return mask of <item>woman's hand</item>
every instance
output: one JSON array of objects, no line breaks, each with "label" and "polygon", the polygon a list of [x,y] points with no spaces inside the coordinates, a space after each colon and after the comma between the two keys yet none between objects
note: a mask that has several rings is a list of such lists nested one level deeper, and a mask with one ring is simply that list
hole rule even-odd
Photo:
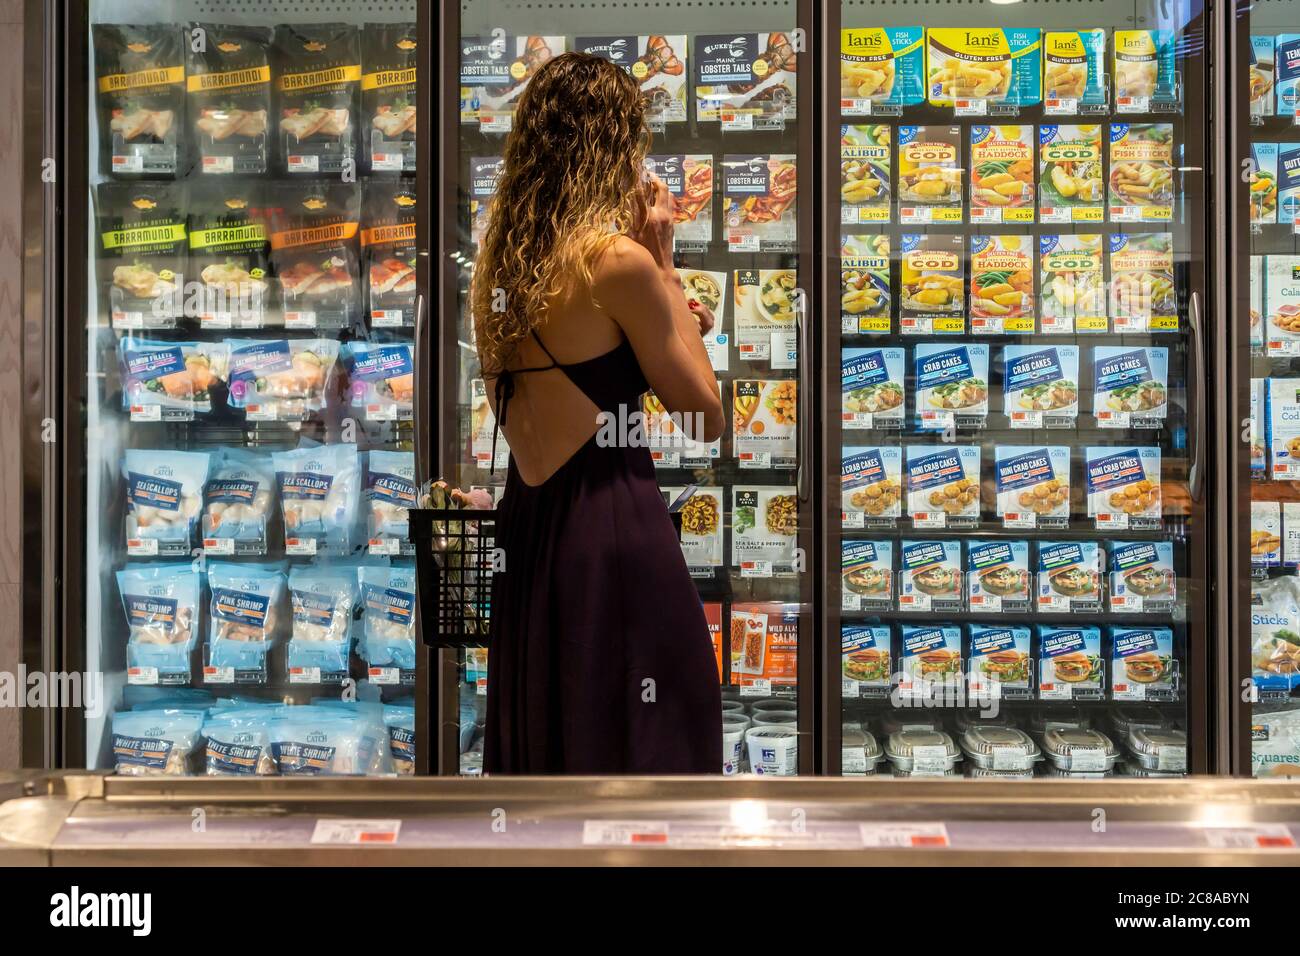
[{"label": "woman's hand", "polygon": [[673,200],[668,189],[656,175],[650,172],[642,187],[645,206],[642,220],[630,237],[648,250],[661,270],[671,271],[674,227],[673,220],[674,215]]},{"label": "woman's hand", "polygon": [[701,337],[707,336],[715,326],[715,317],[711,310],[697,299],[691,298],[688,301],[688,306],[698,325]]}]

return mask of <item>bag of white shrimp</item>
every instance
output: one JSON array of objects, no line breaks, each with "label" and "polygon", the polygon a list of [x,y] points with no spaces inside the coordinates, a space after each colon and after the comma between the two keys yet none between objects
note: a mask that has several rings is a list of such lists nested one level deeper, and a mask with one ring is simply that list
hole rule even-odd
[{"label": "bag of white shrimp", "polygon": [[299,705],[280,708],[270,722],[271,751],[279,773],[285,775],[357,775],[371,772],[379,749],[379,741],[369,722],[358,713],[344,708],[313,705]]},{"label": "bag of white shrimp", "polygon": [[371,682],[380,683],[382,675],[377,676],[374,669],[414,670],[415,666],[415,645],[414,614],[416,595],[415,567],[404,565],[394,565],[390,567],[372,566],[360,568],[359,575],[363,613],[363,638],[359,652],[371,669]]},{"label": "bag of white shrimp", "polygon": [[390,758],[395,772],[400,775],[410,775],[415,773],[415,717],[414,700],[406,699],[383,705],[383,720],[388,732],[388,739]]},{"label": "bag of white shrimp", "polygon": [[209,470],[210,456],[206,453],[157,450],[127,449],[123,463],[128,511],[126,522],[127,551],[131,556],[190,555],[194,531],[201,511],[203,490]]},{"label": "bag of white shrimp", "polygon": [[275,773],[275,764],[270,749],[270,723],[279,707],[255,706],[251,707],[226,709],[209,713],[202,726],[202,733],[206,740],[204,767],[205,775],[222,776],[270,775]]},{"label": "bag of white shrimp", "polygon": [[405,420],[412,417],[414,390],[412,350],[410,343],[352,342],[348,348],[352,407],[363,411],[365,419],[371,421]]},{"label": "bag of white shrimp", "polygon": [[201,578],[189,563],[133,566],[115,573],[129,630],[127,649],[127,681],[148,684],[188,682],[191,674],[191,656],[198,637]]},{"label": "bag of white shrimp", "polygon": [[283,568],[279,563],[265,564],[213,562],[209,565],[208,577],[211,594],[211,630],[209,642],[209,666],[224,670],[265,672],[267,653],[276,635],[286,584]]},{"label": "bag of white shrimp", "polygon": [[115,767],[117,774],[136,776],[167,775],[188,775],[191,771],[191,759],[198,749],[201,729],[205,714],[202,710],[158,708],[146,710],[121,711],[114,714],[112,720],[112,744]]},{"label": "bag of white shrimp", "polygon": [[356,445],[346,443],[302,448],[272,454],[280,493],[288,554],[315,554],[327,551],[346,554],[350,549],[352,532],[360,500],[361,470]]},{"label": "bag of white shrimp", "polygon": [[409,510],[417,506],[418,492],[415,482],[415,462],[413,453],[374,450],[368,453],[365,486],[365,493],[368,510],[368,533],[371,554],[396,554],[406,550],[401,545],[409,539]]},{"label": "bag of white shrimp", "polygon": [[232,407],[243,409],[250,420],[301,420],[309,413],[324,408],[326,382],[338,356],[339,342],[327,339],[260,340],[248,339],[230,339],[225,343],[229,348],[229,402]]},{"label": "bag of white shrimp", "polygon": [[205,489],[202,528],[205,551],[209,554],[265,554],[267,549],[267,528],[274,496],[275,478],[271,457],[240,448],[224,448],[219,453]]},{"label": "bag of white shrimp", "polygon": [[321,675],[344,675],[348,672],[352,620],[358,592],[356,565],[338,565],[297,566],[290,571],[289,587],[292,616],[292,635],[289,643],[287,664],[291,682],[299,675],[312,676],[318,682]]}]

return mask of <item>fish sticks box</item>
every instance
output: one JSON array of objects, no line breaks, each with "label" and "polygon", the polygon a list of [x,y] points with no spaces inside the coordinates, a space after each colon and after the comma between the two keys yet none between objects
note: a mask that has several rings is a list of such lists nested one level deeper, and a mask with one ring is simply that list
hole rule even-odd
[{"label": "fish sticks box", "polygon": [[1112,611],[1143,613],[1165,613],[1171,610],[1176,598],[1176,576],[1173,564],[1173,544],[1168,541],[1116,541],[1109,544],[1109,605]]},{"label": "fish sticks box", "polygon": [[1143,113],[1159,111],[1171,111],[1177,107],[1179,95],[1175,70],[1175,31],[1166,29],[1153,30],[1118,30],[1114,32],[1114,67],[1112,83],[1116,113]]},{"label": "fish sticks box", "polygon": [[964,28],[930,28],[927,32],[927,97],[932,105],[953,108],[956,116],[981,116],[1000,111],[1008,113],[1041,101],[1041,30],[1034,28]]},{"label": "fish sticks box", "polygon": [[1073,115],[1083,112],[1104,112],[1107,106],[1107,93],[1105,71],[1106,30],[1099,28],[1076,31],[1046,32],[1043,40],[1044,60],[1043,99],[1045,115]]},{"label": "fish sticks box", "polygon": [[1163,347],[1151,348],[1099,346],[1094,351],[1094,394],[1093,413],[1099,428],[1161,428],[1167,412],[1168,349]]},{"label": "fish sticks box", "polygon": [[1262,117],[1273,115],[1275,111],[1274,92],[1276,76],[1275,59],[1275,39],[1274,35],[1252,34],[1250,38],[1251,50],[1251,60],[1249,70],[1249,84],[1250,112],[1252,117]]},{"label": "fish sticks box", "polygon": [[843,539],[841,543],[842,608],[849,611],[868,610],[887,610],[892,607],[895,588],[894,543],[887,539],[857,540]]},{"label": "fish sticks box", "polygon": [[902,630],[901,653],[899,677],[899,693],[905,699],[927,699],[938,693],[955,693],[958,682],[962,680],[961,653],[962,629],[954,624],[935,624],[931,625],[903,625]]},{"label": "fish sticks box", "polygon": [[907,465],[908,511],[916,528],[967,527],[978,524],[980,516],[980,445],[910,445],[906,451]]},{"label": "fish sticks box", "polygon": [[917,395],[916,405],[918,425],[923,430],[944,430],[959,423],[968,427],[983,427],[988,411],[988,345],[972,343],[958,345],[924,343],[916,345],[914,361]]},{"label": "fish sticks box", "polygon": [[1110,288],[1110,310],[1115,333],[1136,332],[1178,331],[1179,323],[1172,234],[1165,232],[1144,234],[1109,234]]},{"label": "fish sticks box", "polygon": [[1029,566],[1029,543],[1022,541],[999,539],[995,540],[972,540],[967,543],[966,578],[968,608],[973,613],[1028,612],[1032,603]]},{"label": "fish sticks box", "polygon": [[1300,481],[1300,378],[1269,378],[1267,382],[1268,403],[1269,475],[1272,480]]},{"label": "fish sticks box", "polygon": [[1284,561],[1283,514],[1279,501],[1251,501],[1251,523],[1250,527],[1251,561],[1252,568],[1279,567]]},{"label": "fish sticks box", "polygon": [[963,603],[961,542],[953,540],[905,540],[900,543],[899,562],[899,611],[960,610]]},{"label": "fish sticks box", "polygon": [[1101,699],[1104,693],[1104,664],[1101,651],[1101,630],[1094,626],[1055,626],[1039,625],[1038,630],[1039,700]]},{"label": "fish sticks box", "polygon": [[1157,529],[1161,526],[1162,506],[1160,449],[1156,447],[1103,446],[1086,448],[1085,473],[1089,515],[1094,517],[1098,530],[1133,528]]},{"label": "fish sticks box", "polygon": [[1012,428],[1074,428],[1078,413],[1079,349],[1073,345],[1050,346],[1012,345],[1004,349],[1004,367],[1005,411]]},{"label": "fish sticks box", "polygon": [[995,449],[995,475],[997,499],[997,513],[1006,528],[1062,528],[1068,525],[1070,514],[1070,446],[1023,446],[997,445]]},{"label": "fish sticks box", "polygon": [[1103,553],[1095,542],[1081,541],[1044,541],[1039,543],[1037,569],[1037,607],[1042,612],[1085,612],[1100,613],[1102,606],[1102,567]]},{"label": "fish sticks box", "polygon": [[1300,106],[1300,33],[1285,33],[1277,36],[1275,42],[1276,88],[1276,113],[1280,116],[1295,116]]},{"label": "fish sticks box", "polygon": [[1277,200],[1278,204],[1277,223],[1294,225],[1300,220],[1300,142],[1277,143]]},{"label": "fish sticks box", "polygon": [[1033,688],[1031,631],[1029,627],[1018,625],[971,624],[969,628],[970,641],[968,655],[969,688],[972,696],[979,698],[1014,697],[1031,697]]},{"label": "fish sticks box", "polygon": [[886,625],[880,626],[844,625],[841,630],[842,697],[853,698],[886,696],[892,686],[891,628]]},{"label": "fish sticks box", "polygon": [[[1173,631],[1167,627],[1111,626],[1109,630],[1110,640],[1111,698],[1115,700],[1168,700],[1177,696],[1178,682],[1177,661],[1173,653]],[[1185,754],[1182,761],[1185,770]]]},{"label": "fish sticks box", "polygon": [[1278,210],[1278,160],[1279,144],[1267,142],[1253,142],[1251,146],[1251,155],[1254,166],[1249,177],[1250,221],[1254,224],[1269,224],[1277,222]]},{"label": "fish sticks box", "polygon": [[903,107],[921,103],[925,97],[924,52],[924,31],[921,26],[909,27],[866,27],[841,30],[840,83],[841,112],[844,116],[897,115]]},{"label": "fish sticks box", "polygon": [[846,528],[879,527],[893,527],[902,510],[902,451],[896,447],[862,447],[850,446],[844,448],[842,455],[842,526]]},{"label": "fish sticks box", "polygon": [[842,428],[847,429],[901,429],[905,415],[905,354],[902,348],[886,347],[882,348],[847,348],[842,350]]}]

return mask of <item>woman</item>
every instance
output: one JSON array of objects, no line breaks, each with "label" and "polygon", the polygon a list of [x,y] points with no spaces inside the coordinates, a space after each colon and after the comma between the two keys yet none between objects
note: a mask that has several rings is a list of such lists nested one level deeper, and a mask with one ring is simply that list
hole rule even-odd
[{"label": "woman", "polygon": [[705,619],[639,430],[617,427],[640,412],[639,395],[649,389],[704,442],[718,438],[724,422],[717,384],[701,339],[714,316],[699,303],[688,304],[672,263],[672,201],[663,185],[642,171],[649,138],[636,83],[621,69],[588,54],[556,56],[537,72],[519,101],[470,295],[479,356],[493,411],[512,452],[497,530],[506,568],[494,580],[484,771],[518,773],[717,773],[722,765],[719,679]]}]

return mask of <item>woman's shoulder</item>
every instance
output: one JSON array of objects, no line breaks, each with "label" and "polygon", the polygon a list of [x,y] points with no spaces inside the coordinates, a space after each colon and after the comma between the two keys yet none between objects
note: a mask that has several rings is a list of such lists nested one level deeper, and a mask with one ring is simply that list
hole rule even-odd
[{"label": "woman's shoulder", "polygon": [[603,286],[624,286],[638,284],[654,280],[658,272],[658,267],[652,255],[645,247],[628,236],[618,234],[600,252],[593,263],[592,276],[593,283],[598,289]]}]

